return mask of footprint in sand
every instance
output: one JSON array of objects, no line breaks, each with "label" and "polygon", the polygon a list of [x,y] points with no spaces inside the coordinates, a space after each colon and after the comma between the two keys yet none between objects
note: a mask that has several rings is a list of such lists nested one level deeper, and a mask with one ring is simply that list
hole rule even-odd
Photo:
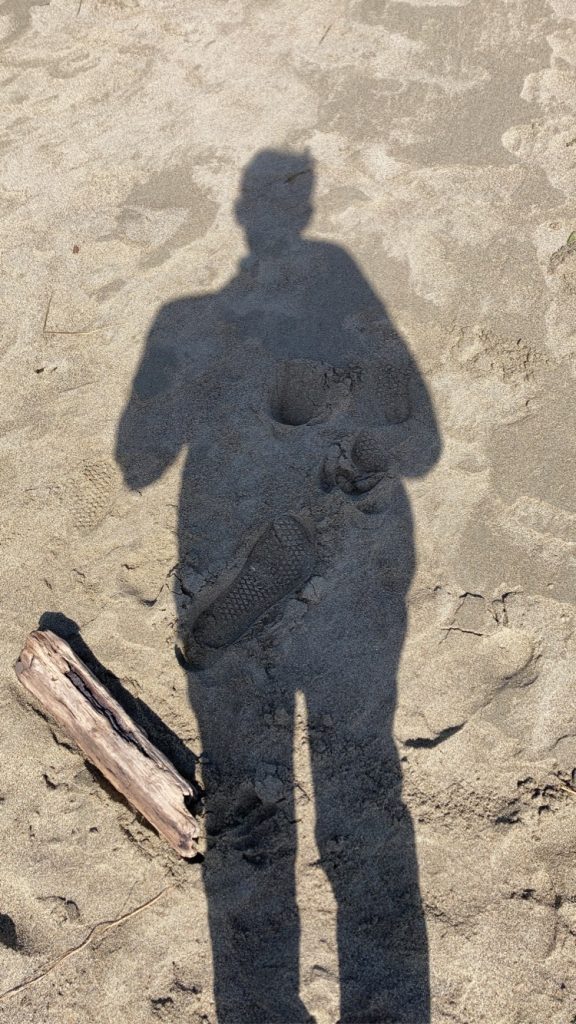
[{"label": "footprint in sand", "polygon": [[185,643],[185,655],[191,663],[198,663],[206,649],[215,650],[229,645],[246,633],[269,608],[305,584],[313,573],[316,559],[314,537],[311,527],[296,515],[286,515],[268,525],[252,548],[240,570],[231,583],[201,612],[193,626],[190,641]]}]

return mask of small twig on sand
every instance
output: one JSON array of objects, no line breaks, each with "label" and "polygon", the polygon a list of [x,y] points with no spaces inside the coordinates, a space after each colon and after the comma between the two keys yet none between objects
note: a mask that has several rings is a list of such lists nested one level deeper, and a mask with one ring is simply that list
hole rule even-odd
[{"label": "small twig on sand", "polygon": [[51,305],[53,296],[53,291],[52,291],[49,298],[45,315],[42,332],[43,334],[47,333],[46,329]]},{"label": "small twig on sand", "polygon": [[[113,327],[121,326],[128,321],[122,321],[89,329],[48,329],[47,325],[52,303],[54,291],[52,289],[48,302],[43,325],[42,332],[43,336],[66,335],[90,335],[102,331],[107,330]],[[77,12],[79,14],[80,5]],[[82,0],[79,1],[81,6]]]},{"label": "small twig on sand", "polygon": [[568,784],[558,776],[555,777],[558,783],[563,790],[568,793],[574,798],[576,798],[576,791],[573,787]]},{"label": "small twig on sand", "polygon": [[153,897],[139,906],[115,919],[99,922],[93,926],[85,939],[77,946],[71,948],[52,961],[39,973],[0,994],[0,1000],[17,993],[35,984],[44,978],[65,960],[78,953],[87,946],[96,935],[101,936],[113,928],[118,926],[154,904],[168,891],[174,887],[169,885]]},{"label": "small twig on sand", "polygon": [[333,23],[330,23],[324,32],[319,41],[317,45],[320,46],[326,38],[332,27]]},{"label": "small twig on sand", "polygon": [[59,335],[69,335],[76,336],[89,335],[110,329],[113,327],[121,326],[125,321],[100,326],[90,329],[71,330],[67,329],[52,329],[43,331],[44,335],[48,336]]}]

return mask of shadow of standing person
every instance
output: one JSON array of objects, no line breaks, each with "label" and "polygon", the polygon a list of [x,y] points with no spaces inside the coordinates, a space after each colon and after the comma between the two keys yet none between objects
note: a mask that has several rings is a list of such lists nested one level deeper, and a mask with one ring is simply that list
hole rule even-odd
[{"label": "shadow of standing person", "polygon": [[344,248],[301,235],[310,218],[314,171],[311,156],[270,150],[258,153],[245,170],[235,211],[250,250],[235,275],[218,293],[183,298],[163,306],[154,322],[118,432],[117,458],[128,487],[139,490],[158,479],[182,449],[187,448],[179,505],[179,568],[176,589],[181,636],[189,661],[189,694],[201,731],[208,845],[204,868],[214,962],[216,1011],[222,1024],[292,1024],[313,1019],[300,999],[299,926],[295,889],[296,817],[292,762],[296,692],[302,692],[306,705],[320,861],[336,897],[342,1023],[425,1024],[429,1021],[428,957],[411,820],[401,798],[401,771],[392,735],[397,669],[406,629],[405,598],[415,567],[411,510],[402,479],[426,474],[440,456],[440,439],[426,387],[406,346],[371,288]]}]

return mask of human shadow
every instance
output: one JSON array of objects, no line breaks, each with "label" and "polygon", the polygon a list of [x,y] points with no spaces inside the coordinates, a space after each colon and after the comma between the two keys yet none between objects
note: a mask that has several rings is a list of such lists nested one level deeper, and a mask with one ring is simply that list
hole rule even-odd
[{"label": "human shadow", "polygon": [[[235,211],[250,250],[233,278],[218,292],[181,298],[162,307],[153,324],[118,431],[117,459],[129,488],[140,490],[157,480],[185,447],[178,529],[180,559],[175,588],[190,697],[200,728],[209,843],[203,870],[208,901],[218,1019],[223,1024],[287,1024],[314,1020],[299,997],[300,978],[312,993],[323,965],[299,965],[300,932],[295,880],[296,826],[302,803],[313,798],[319,863],[329,879],[336,901],[341,1022],[424,1024],[429,1021],[428,955],[411,818],[401,798],[402,773],[392,734],[398,663],[406,631],[406,595],[415,567],[412,515],[402,478],[425,475],[440,456],[440,439],[428,393],[414,360],[381,303],[345,248],[301,235],[311,217],[314,168],[310,155],[269,150],[258,153],[244,171]],[[314,794],[294,787],[293,762],[297,692],[304,695]],[[315,903],[314,872],[302,869],[298,881],[298,899]]]}]

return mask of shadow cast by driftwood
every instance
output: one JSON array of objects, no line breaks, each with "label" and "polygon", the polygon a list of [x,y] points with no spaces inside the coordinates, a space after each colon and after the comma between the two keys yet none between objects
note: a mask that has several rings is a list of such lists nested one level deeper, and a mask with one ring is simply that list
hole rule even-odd
[{"label": "shadow cast by driftwood", "polygon": [[[72,619],[60,612],[44,612],[40,618],[38,628],[42,630],[51,630],[66,641],[74,652],[94,675],[105,687],[131,718],[146,734],[151,741],[171,762],[183,778],[194,785],[201,795],[201,790],[195,777],[197,769],[197,758],[186,746],[174,731],[141,699],[126,689],[117,675],[103,665],[83,638],[78,624]],[[89,765],[89,769],[107,790],[113,798],[126,802],[94,766]],[[199,803],[194,807],[188,807],[193,814],[201,808]]]}]

